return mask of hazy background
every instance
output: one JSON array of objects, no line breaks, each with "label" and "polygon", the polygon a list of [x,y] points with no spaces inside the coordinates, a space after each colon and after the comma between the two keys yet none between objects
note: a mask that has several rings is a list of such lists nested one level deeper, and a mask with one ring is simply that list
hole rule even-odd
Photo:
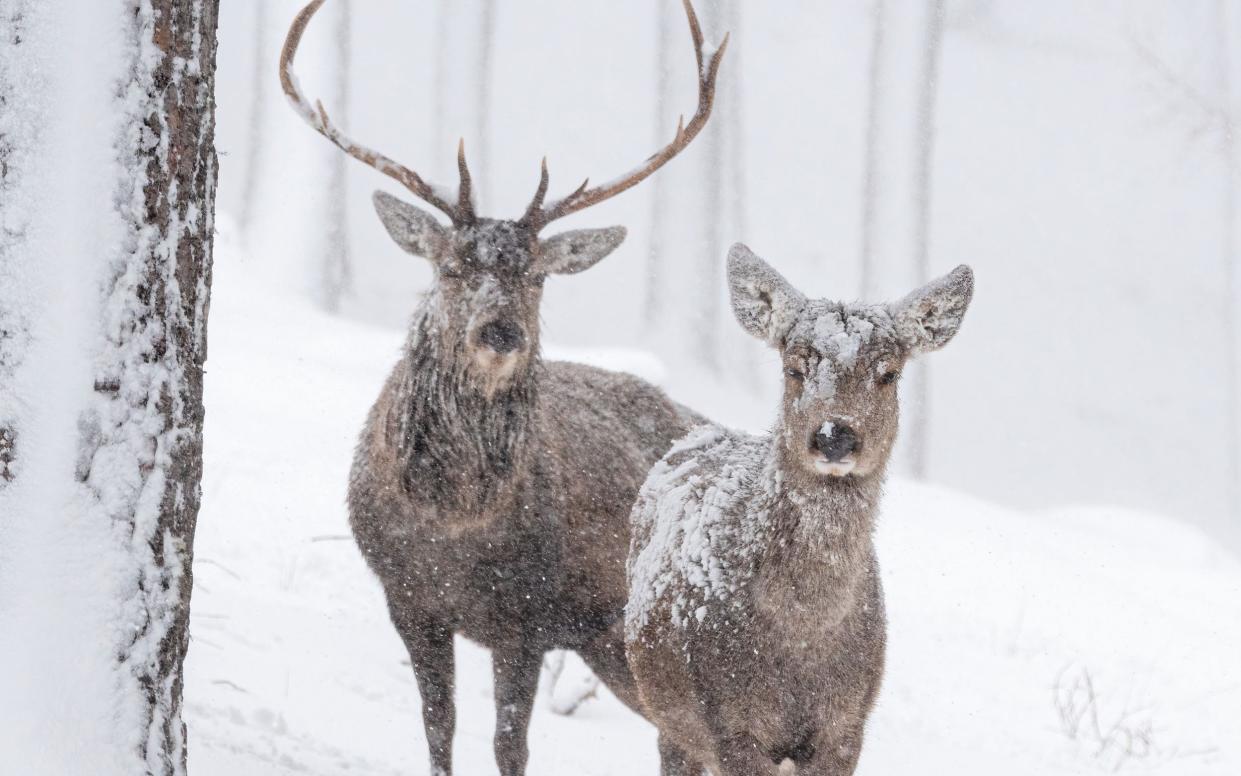
[{"label": "hazy background", "polygon": [[[731,319],[722,274],[727,245],[743,239],[810,295],[889,300],[965,261],[978,273],[975,301],[958,340],[930,358],[925,405],[919,371],[906,380],[905,429],[898,470],[1015,505],[1113,504],[1165,514],[1193,523],[1239,551],[1237,338],[1238,160],[1235,131],[1241,112],[1241,3],[1228,0],[945,0],[777,0],[697,0],[711,39],[733,31],[712,124],[687,152],[642,186],[548,229],[625,224],[630,237],[618,252],[585,275],[550,280],[543,309],[545,341],[564,346],[641,348],[661,357],[672,394],[727,422],[760,429],[775,416],[779,375],[777,361]],[[298,62],[302,83],[351,134],[434,179],[452,183],[457,138],[464,136],[485,215],[516,216],[534,191],[540,157],[548,154],[554,195],[633,167],[670,138],[678,113],[694,112],[694,64],[683,12],[676,0],[330,0],[309,28]],[[223,3],[219,55],[220,211],[241,227],[255,273],[271,274],[345,317],[402,328],[431,276],[427,265],[392,245],[370,209],[373,188],[402,193],[390,180],[340,154],[296,118],[277,89],[275,54],[300,1]]]}]

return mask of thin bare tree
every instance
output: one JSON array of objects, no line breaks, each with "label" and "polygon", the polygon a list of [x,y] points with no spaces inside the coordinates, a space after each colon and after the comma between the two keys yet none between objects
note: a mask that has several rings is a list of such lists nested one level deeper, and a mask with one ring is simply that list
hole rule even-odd
[{"label": "thin bare tree", "polygon": [[[703,243],[700,269],[696,276],[703,283],[696,317],[696,353],[704,367],[717,371],[722,365],[719,334],[721,330],[723,303],[723,271],[719,257],[724,251],[723,246],[741,237],[744,232],[744,213],[740,198],[744,189],[744,163],[739,76],[726,80],[718,96],[718,120],[704,132],[704,144],[708,160],[704,175],[703,222],[706,226],[706,238]],[[738,28],[740,10],[738,0],[715,0],[710,6],[714,30]],[[735,66],[735,73],[744,74],[743,66]],[[739,52],[733,51],[734,60],[739,59]]]},{"label": "thin bare tree", "polygon": [[[1166,103],[1170,113],[1180,117],[1187,125],[1187,136],[1192,139],[1214,138],[1222,175],[1220,210],[1221,235],[1219,259],[1222,284],[1217,306],[1223,327],[1225,408],[1227,471],[1227,504],[1234,526],[1241,522],[1241,353],[1237,350],[1241,342],[1239,305],[1241,301],[1241,275],[1238,271],[1238,206],[1241,202],[1238,193],[1238,129],[1241,124],[1241,104],[1234,92],[1230,5],[1224,0],[1216,0],[1211,26],[1214,37],[1214,86],[1204,87],[1168,62],[1148,44],[1131,35],[1130,44],[1159,98]],[[1241,533],[1241,527],[1235,527],[1233,533]]]},{"label": "thin bare tree", "polygon": [[1225,297],[1223,301],[1227,371],[1228,421],[1229,505],[1234,524],[1234,533],[1241,534],[1241,527],[1235,526],[1241,519],[1241,405],[1241,356],[1238,352],[1238,306],[1241,302],[1241,291],[1238,287],[1237,253],[1238,161],[1237,149],[1238,107],[1234,105],[1229,5],[1225,0],[1217,0],[1215,6],[1215,25],[1217,102],[1222,108],[1219,112],[1219,152],[1222,158],[1224,180],[1221,213],[1223,227],[1221,255]]},{"label": "thin bare tree", "polygon": [[[651,214],[645,271],[642,316],[643,327],[648,334],[656,331],[658,322],[663,313],[664,253],[667,239],[666,216],[670,204],[669,189],[664,177],[660,176],[653,182],[651,197]],[[671,86],[669,76],[672,55],[671,12],[668,4],[660,0],[654,0],[656,20],[656,73],[654,138],[665,137]]]},{"label": "thin bare tree", "polygon": [[[32,72],[22,44],[26,33],[25,11],[28,0],[15,0],[0,9],[0,141],[0,211],[8,214],[0,238],[0,286],[18,287],[18,262],[11,260],[24,240],[26,226],[19,214],[15,217],[5,205],[17,192],[23,175],[27,174],[25,162],[41,122],[7,120],[14,115],[12,105],[21,98],[19,91],[23,82],[34,86],[40,78],[37,72]],[[15,478],[17,473],[18,407],[13,381],[29,344],[29,322],[20,306],[0,304],[0,491]]]},{"label": "thin bare tree", "polygon": [[436,3],[436,13],[435,32],[432,42],[433,47],[432,56],[433,61],[432,80],[432,149],[439,150],[448,147],[447,115],[449,104],[448,96],[451,85],[449,75],[452,69],[450,57],[454,53],[449,45],[452,14],[457,5],[450,2]]},{"label": "thin bare tree", "polygon": [[490,110],[493,72],[493,51],[495,43],[496,7],[495,0],[480,0],[477,23],[477,59],[475,115],[475,156],[478,160],[480,185],[476,195],[481,207],[487,204],[492,173],[490,155]]},{"label": "thin bare tree", "polygon": [[883,56],[885,16],[885,0],[873,0],[872,11],[872,29],[868,70],[868,88],[864,171],[863,172],[860,254],[861,288],[861,298],[877,298],[878,294],[874,249],[879,178],[880,125],[882,110]]},{"label": "thin bare tree", "polygon": [[[326,221],[328,226],[322,260],[322,275],[320,284],[321,302],[325,310],[332,313],[339,312],[343,297],[350,291],[351,281],[347,197],[347,172],[346,157],[332,154],[329,173]],[[333,71],[333,105],[348,106],[350,96],[351,68],[352,0],[341,0],[338,4],[338,22],[334,29],[335,58],[337,66]],[[265,85],[269,79],[266,75],[259,82]]]},{"label": "thin bare tree", "polygon": [[[721,301],[718,289],[724,287],[719,256],[723,254],[724,239],[734,239],[723,234],[728,225],[730,195],[728,189],[728,133],[731,123],[726,118],[707,127],[703,139],[707,161],[703,175],[702,220],[705,236],[700,249],[697,276],[702,283],[693,320],[695,346],[693,352],[701,365],[712,372],[720,369],[719,340]],[[731,0],[712,0],[707,5],[712,29],[719,29],[732,17]],[[721,119],[729,112],[727,92],[722,91],[717,97]]]},{"label": "thin bare tree", "polygon": [[240,211],[238,218],[238,225],[243,235],[248,234],[252,225],[260,183],[264,117],[273,94],[268,84],[271,64],[267,55],[267,40],[270,34],[269,4],[265,2],[252,3],[253,23],[251,39],[252,57],[252,73],[249,86],[251,90],[247,134],[247,160],[242,172],[243,178]]},{"label": "thin bare tree", "polygon": [[[914,207],[915,211],[913,244],[915,277],[921,282],[930,277],[930,238],[932,218],[932,181],[935,141],[936,108],[944,27],[944,0],[927,0],[927,11],[916,122]],[[909,430],[912,475],[920,479],[927,475],[931,416],[931,381],[928,365],[922,364],[916,368],[912,401],[912,420]]]}]

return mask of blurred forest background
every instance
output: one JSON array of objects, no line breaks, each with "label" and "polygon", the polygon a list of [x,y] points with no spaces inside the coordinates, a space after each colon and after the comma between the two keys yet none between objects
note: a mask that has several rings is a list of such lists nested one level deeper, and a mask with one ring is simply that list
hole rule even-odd
[{"label": "blurred forest background", "polygon": [[[1228,0],[844,0],[697,0],[710,38],[733,32],[712,123],[683,156],[638,189],[565,222],[560,228],[625,224],[630,236],[618,253],[584,275],[550,280],[544,304],[544,341],[561,347],[643,349],[659,356],[674,396],[729,423],[759,430],[773,420],[780,380],[776,359],[734,324],[723,280],[724,253],[742,239],[811,294],[844,299],[890,300],[963,261],[974,266],[979,282],[973,308],[954,346],[909,373],[898,474],[925,478],[1014,505],[1112,504],[1174,516],[1241,550],[1241,439],[1238,262],[1241,240],[1237,125],[1241,118],[1241,3]],[[535,189],[540,158],[549,156],[553,196],[631,168],[670,137],[679,114],[694,112],[694,63],[683,13],[677,0],[331,0],[308,31],[297,62],[303,85],[350,134],[436,180],[454,182],[457,138],[464,138],[484,215],[519,214]],[[219,55],[220,213],[244,235],[253,268],[345,317],[403,328],[431,274],[428,265],[397,250],[370,209],[373,188],[403,193],[376,172],[347,159],[297,119],[277,87],[276,53],[301,0],[223,3]]]}]

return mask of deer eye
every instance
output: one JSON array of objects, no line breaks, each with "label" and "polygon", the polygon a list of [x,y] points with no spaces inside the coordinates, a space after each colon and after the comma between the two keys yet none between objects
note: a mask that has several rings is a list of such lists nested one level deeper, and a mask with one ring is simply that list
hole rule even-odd
[{"label": "deer eye", "polygon": [[879,385],[888,386],[896,383],[900,376],[899,371],[888,371],[879,376],[878,381]]},{"label": "deer eye", "polygon": [[797,366],[789,366],[784,369],[786,375],[790,378],[800,382],[805,379],[805,375],[801,368]]}]

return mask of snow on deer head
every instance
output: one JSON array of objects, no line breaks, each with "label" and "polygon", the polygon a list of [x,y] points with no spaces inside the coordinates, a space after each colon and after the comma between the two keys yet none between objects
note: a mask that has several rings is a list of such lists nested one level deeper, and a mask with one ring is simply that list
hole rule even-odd
[{"label": "snow on deer head", "polygon": [[898,422],[897,386],[903,367],[909,358],[944,347],[956,333],[972,297],[973,273],[965,264],[892,304],[854,304],[807,298],[747,247],[739,243],[730,250],[728,261],[729,287],[734,313],[744,329],[781,352],[785,377],[782,412],[776,431],[782,462],[828,477],[865,477],[884,468],[895,440]]},{"label": "snow on deer head", "polygon": [[445,348],[465,348],[468,362],[483,384],[493,389],[526,365],[538,347],[539,309],[545,278],[552,274],[572,274],[587,269],[616,249],[626,236],[624,227],[569,231],[544,240],[526,222],[478,218],[450,229],[422,210],[380,190],[373,197],[376,211],[391,237],[405,251],[429,260],[435,268],[435,280],[431,293],[432,307]]},{"label": "snow on deer head", "polygon": [[636,168],[599,186],[588,187],[589,180],[563,198],[544,204],[550,178],[544,158],[538,188],[524,215],[514,220],[482,218],[475,213],[471,179],[462,143],[458,148],[459,185],[454,189],[430,183],[416,172],[351,139],[332,123],[321,103],[312,104],[303,93],[291,68],[306,25],[326,0],[313,0],[294,19],[279,62],[282,86],[297,113],[344,152],[403,184],[410,192],[447,215],[452,225],[444,225],[426,212],[380,191],[374,196],[375,207],[390,235],[404,250],[430,260],[436,269],[435,283],[429,296],[447,351],[467,353],[466,363],[490,393],[504,384],[537,354],[539,305],[544,281],[549,274],[572,274],[587,269],[617,248],[626,235],[622,227],[567,232],[547,239],[537,236],[548,223],[606,200],[638,184],[680,153],[705,126],[712,108],[717,76],[728,38],[715,50],[708,49],[690,0],[683,0],[698,63],[698,107],[688,124],[679,122],[673,139]]}]

